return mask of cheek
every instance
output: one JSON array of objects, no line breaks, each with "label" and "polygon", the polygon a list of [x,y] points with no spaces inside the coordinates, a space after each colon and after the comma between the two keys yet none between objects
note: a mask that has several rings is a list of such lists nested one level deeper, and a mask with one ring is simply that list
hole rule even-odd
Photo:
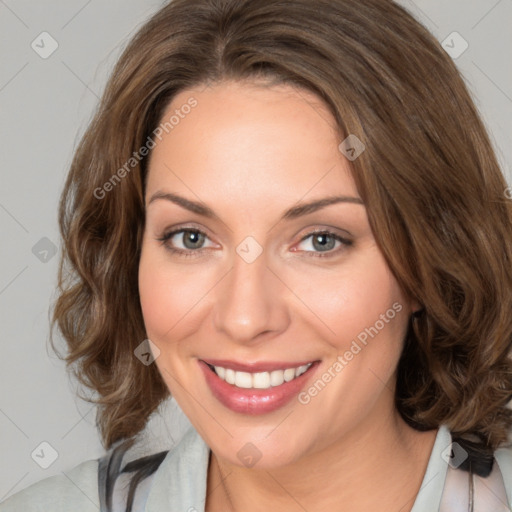
[{"label": "cheek", "polygon": [[183,319],[191,314],[191,310],[198,302],[204,294],[207,287],[207,282],[199,269],[194,271],[189,267],[177,265],[169,265],[162,250],[150,247],[142,252],[139,267],[139,274],[138,278],[140,299],[145,325],[149,337],[153,336],[155,340],[163,340],[174,333],[174,329],[177,325],[181,331],[186,324]]},{"label": "cheek", "polygon": [[401,290],[382,256],[376,251],[370,251],[366,257],[354,259],[353,264],[348,265],[328,275],[309,280],[307,284],[298,285],[295,289],[299,290],[305,304],[310,305],[312,311],[325,327],[326,338],[339,353],[349,349],[353,340],[359,339],[365,342],[379,336],[380,341],[388,340],[390,344],[401,345],[407,322],[407,310]]},{"label": "cheek", "polygon": [[165,292],[168,288],[169,284],[166,280],[160,266],[154,262],[150,252],[147,251],[142,254],[139,266],[139,276],[138,276],[141,307],[147,332],[150,338],[156,334],[161,332],[164,328],[164,324],[168,323],[167,330],[172,326],[172,319],[168,315],[175,311],[171,294]]},{"label": "cheek", "polygon": [[[323,323],[329,327],[328,333],[324,338],[330,346],[323,371],[301,397],[302,403],[308,403],[317,408],[318,414],[327,414],[334,433],[340,425],[355,424],[368,414],[383,395],[392,389],[393,375],[401,353],[408,323],[408,307],[399,286],[382,257],[374,255],[370,258],[361,258],[353,265],[348,266],[330,279],[318,281],[318,286],[309,288],[309,300],[318,307],[317,312]],[[353,411],[348,417],[346,411]],[[392,395],[386,395],[392,401]]]}]

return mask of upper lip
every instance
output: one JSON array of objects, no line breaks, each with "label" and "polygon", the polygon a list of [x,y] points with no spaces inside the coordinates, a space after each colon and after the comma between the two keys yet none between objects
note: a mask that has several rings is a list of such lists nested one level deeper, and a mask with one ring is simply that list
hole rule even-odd
[{"label": "upper lip", "polygon": [[300,362],[263,361],[250,363],[246,363],[228,360],[210,359],[201,359],[206,363],[212,366],[218,366],[236,371],[240,371],[252,373],[265,372],[270,372],[276,370],[283,370],[289,368],[296,368],[311,363],[313,363],[317,360],[308,360]]}]

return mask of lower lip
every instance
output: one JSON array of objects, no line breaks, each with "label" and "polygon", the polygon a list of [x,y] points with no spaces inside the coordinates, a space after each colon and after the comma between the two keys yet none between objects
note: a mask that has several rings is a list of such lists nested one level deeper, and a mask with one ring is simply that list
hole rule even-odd
[{"label": "lower lip", "polygon": [[290,381],[278,386],[265,389],[246,389],[237,387],[226,382],[217,376],[204,361],[199,360],[198,362],[205,376],[206,381],[214,396],[225,406],[234,412],[241,413],[248,415],[257,415],[272,412],[284,406],[295,396],[299,393],[320,362],[317,361],[313,362],[306,372]]}]

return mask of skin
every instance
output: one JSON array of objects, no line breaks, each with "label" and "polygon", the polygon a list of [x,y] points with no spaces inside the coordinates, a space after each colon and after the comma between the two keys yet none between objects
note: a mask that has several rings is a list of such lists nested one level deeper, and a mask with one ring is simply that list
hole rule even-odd
[{"label": "skin", "polygon": [[[395,373],[410,315],[419,307],[405,297],[376,244],[363,204],[347,202],[334,204],[295,219],[280,220],[282,213],[292,206],[333,195],[360,197],[350,172],[350,162],[337,150],[341,139],[331,114],[316,95],[287,85],[269,86],[259,83],[227,82],[180,92],[162,117],[166,120],[193,95],[198,105],[156,144],[151,156],[145,197],[147,213],[139,271],[140,298],[147,334],[161,352],[155,362],[172,395],[212,450],[208,471],[206,511],[305,510],[410,511],[423,478],[437,431],[420,433],[407,426],[394,407]],[[273,412],[255,416],[230,411],[212,395],[198,366],[198,359],[218,358],[240,361],[321,361],[306,387],[326,373],[364,329],[374,325],[396,302],[403,307],[323,389],[305,405],[295,400]],[[149,200],[157,192],[174,193],[210,206],[218,218],[207,218],[164,199]],[[264,252],[248,264],[235,250],[247,236],[253,236]],[[160,236],[182,226],[206,233],[201,252],[193,248],[195,239],[183,232],[162,243]],[[313,244],[312,230],[327,230],[351,241],[350,245],[329,240],[328,250]],[[250,441],[262,454],[253,468],[244,467],[236,453]],[[193,253],[190,257],[170,252],[169,246]]]}]

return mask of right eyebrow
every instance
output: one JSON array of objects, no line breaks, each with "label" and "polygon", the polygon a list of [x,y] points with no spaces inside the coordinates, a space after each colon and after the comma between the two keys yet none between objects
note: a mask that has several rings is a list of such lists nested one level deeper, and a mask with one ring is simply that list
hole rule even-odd
[{"label": "right eyebrow", "polygon": [[202,203],[191,200],[176,194],[165,192],[159,191],[153,194],[148,202],[148,206],[152,203],[157,200],[166,200],[178,205],[192,212],[203,216],[209,218],[218,218],[218,216],[214,213],[212,209]]}]

